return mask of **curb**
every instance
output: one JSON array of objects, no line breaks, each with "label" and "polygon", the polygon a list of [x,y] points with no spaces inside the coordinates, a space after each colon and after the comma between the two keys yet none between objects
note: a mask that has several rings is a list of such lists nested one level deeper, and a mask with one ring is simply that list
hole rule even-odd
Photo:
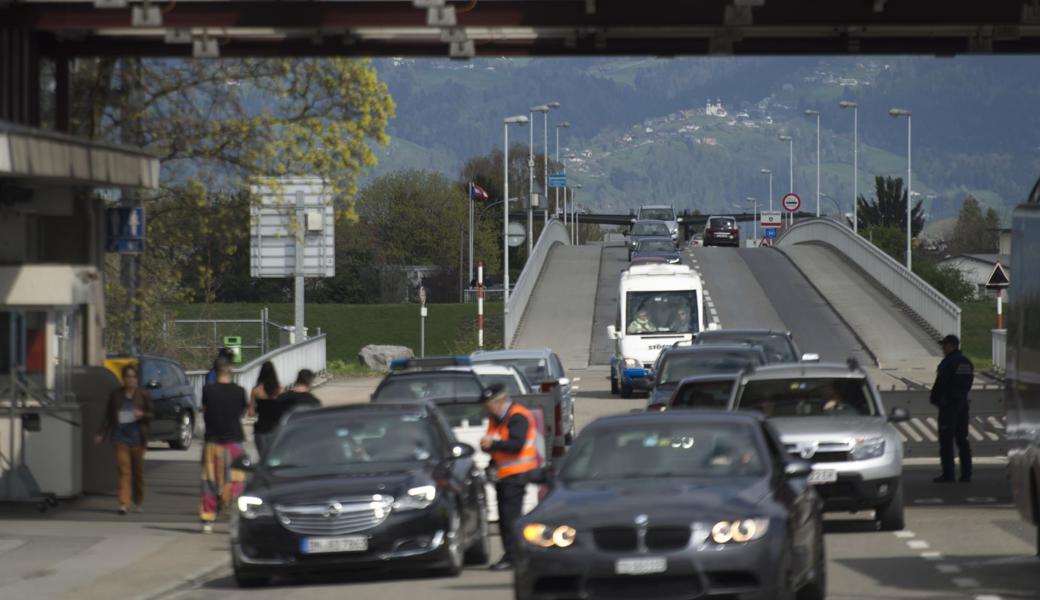
[{"label": "curb", "polygon": [[220,563],[216,565],[209,565],[199,569],[190,574],[181,577],[171,583],[150,592],[144,595],[134,597],[135,600],[160,600],[168,597],[174,594],[197,586],[207,580],[212,578],[219,573],[225,571],[230,574],[231,570],[229,564],[224,563]]}]

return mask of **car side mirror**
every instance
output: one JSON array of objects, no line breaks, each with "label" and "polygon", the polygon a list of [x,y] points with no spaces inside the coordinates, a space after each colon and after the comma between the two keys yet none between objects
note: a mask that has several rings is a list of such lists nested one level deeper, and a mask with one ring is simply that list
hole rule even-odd
[{"label": "car side mirror", "polygon": [[149,380],[146,384],[146,388],[149,389],[156,389],[161,387],[161,383],[157,380],[153,379],[154,380]]},{"label": "car side mirror", "polygon": [[784,477],[787,479],[795,479],[808,478],[812,470],[812,464],[808,461],[797,459],[792,459],[785,464],[784,473]]},{"label": "car side mirror", "polygon": [[456,443],[451,449],[452,458],[457,459],[472,457],[476,451],[474,447],[468,444],[462,443]]},{"label": "car side mirror", "polygon": [[910,418],[909,412],[903,408],[896,407],[890,410],[888,416],[888,422],[895,423],[908,422]]},{"label": "car side mirror", "polygon": [[618,331],[615,325],[608,325],[607,330],[608,339],[615,340],[619,339]]},{"label": "car side mirror", "polygon": [[820,355],[816,353],[804,353],[801,357],[801,362],[812,362],[812,363],[820,361]]},{"label": "car side mirror", "polygon": [[563,377],[558,379],[559,386],[563,387],[568,386],[572,383],[570,379],[566,377]]},{"label": "car side mirror", "polygon": [[249,456],[241,455],[234,459],[231,465],[231,468],[237,470],[249,473],[253,472],[255,470],[255,466]]}]

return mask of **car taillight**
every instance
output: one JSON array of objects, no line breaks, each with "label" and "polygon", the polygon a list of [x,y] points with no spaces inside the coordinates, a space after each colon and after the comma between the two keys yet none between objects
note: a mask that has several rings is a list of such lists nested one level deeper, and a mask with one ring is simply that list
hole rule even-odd
[{"label": "car taillight", "polygon": [[560,384],[558,381],[553,380],[551,381],[546,381],[540,384],[540,393],[549,393]]}]

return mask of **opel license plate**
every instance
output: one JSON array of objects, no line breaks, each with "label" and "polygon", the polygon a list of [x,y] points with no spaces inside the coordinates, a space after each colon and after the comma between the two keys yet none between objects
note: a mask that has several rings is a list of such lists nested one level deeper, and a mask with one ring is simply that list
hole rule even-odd
[{"label": "opel license plate", "polygon": [[330,553],[345,552],[360,552],[367,551],[368,547],[368,539],[364,536],[345,536],[343,537],[315,537],[305,538],[301,540],[301,553],[306,554]]},{"label": "opel license plate", "polygon": [[837,471],[833,470],[814,470],[809,474],[808,481],[809,484],[822,484],[833,483],[837,481]]},{"label": "opel license plate", "polygon": [[638,558],[626,558],[617,560],[615,566],[616,574],[623,575],[645,575],[649,574],[662,573],[667,570],[667,560],[663,557],[642,557]]}]

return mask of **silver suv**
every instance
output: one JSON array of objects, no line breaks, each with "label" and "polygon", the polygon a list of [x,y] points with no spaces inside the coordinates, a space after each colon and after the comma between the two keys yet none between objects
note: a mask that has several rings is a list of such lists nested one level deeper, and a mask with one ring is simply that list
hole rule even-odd
[{"label": "silver suv", "polygon": [[823,499],[826,511],[847,511],[874,510],[876,520],[882,530],[901,530],[904,526],[903,489],[902,485],[903,451],[901,438],[892,423],[909,420],[906,410],[895,408],[886,413],[877,389],[863,369],[852,360],[846,365],[830,363],[812,364],[777,364],[749,369],[741,374],[730,400],[729,410],[759,410],[770,420],[778,431],[786,450],[792,455],[813,462],[813,471],[809,478]]}]

